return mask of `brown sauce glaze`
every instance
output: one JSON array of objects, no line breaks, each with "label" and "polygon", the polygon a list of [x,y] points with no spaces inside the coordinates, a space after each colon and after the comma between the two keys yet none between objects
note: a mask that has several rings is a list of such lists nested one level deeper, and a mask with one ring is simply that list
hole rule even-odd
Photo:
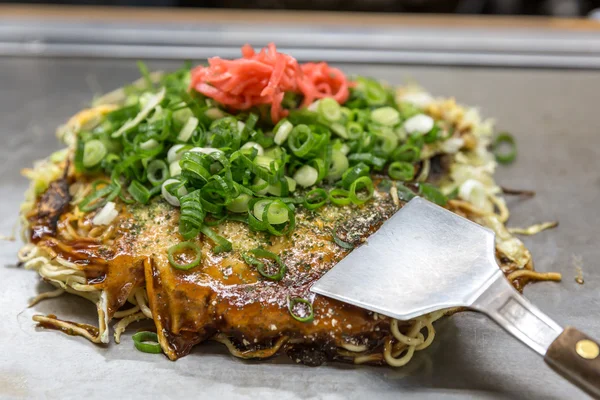
[{"label": "brown sauce glaze", "polygon": [[56,232],[57,224],[59,218],[65,212],[69,205],[71,198],[69,191],[69,184],[67,178],[61,178],[51,183],[48,188],[39,199],[36,206],[35,217],[31,222],[32,241],[35,243],[35,241],[45,236],[52,235]]},{"label": "brown sauce glaze", "polygon": [[[174,269],[167,259],[167,249],[183,240],[178,232],[178,210],[158,199],[145,206],[131,206],[114,222],[116,233],[110,244],[101,243],[95,239],[60,240],[60,234],[40,228],[32,239],[52,253],[80,266],[89,283],[107,292],[109,318],[124,305],[134,289],[145,285],[160,343],[169,358],[176,359],[189,353],[193,346],[220,333],[228,337],[241,351],[265,348],[284,336],[291,340],[284,348],[293,358],[315,364],[332,357],[336,349],[346,344],[366,345],[370,348],[378,347],[389,333],[389,319],[350,305],[310,293],[309,287],[349,252],[333,243],[333,232],[339,229],[350,243],[357,244],[363,241],[397,210],[389,193],[376,191],[374,199],[362,207],[337,207],[329,204],[315,212],[297,208],[297,227],[290,236],[274,237],[251,231],[244,223],[229,221],[213,228],[233,243],[233,251],[216,255],[211,250],[215,244],[199,235],[195,240],[202,250],[202,260],[199,266],[186,271]],[[245,263],[241,254],[259,246],[279,255],[288,268],[284,278],[277,282],[266,280],[252,266]],[[310,322],[298,322],[288,311],[288,298],[305,298],[313,304],[314,320]]]}]

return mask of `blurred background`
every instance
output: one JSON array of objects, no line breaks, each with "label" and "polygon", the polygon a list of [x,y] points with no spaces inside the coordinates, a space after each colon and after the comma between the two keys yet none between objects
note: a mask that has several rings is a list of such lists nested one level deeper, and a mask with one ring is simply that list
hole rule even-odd
[{"label": "blurred background", "polygon": [[541,15],[570,17],[594,15],[596,9],[600,8],[600,0],[49,0],[45,1],[33,0],[8,1],[0,0],[0,3],[22,3],[37,4],[41,3],[58,4],[112,5],[125,6],[201,7],[216,8],[269,9],[310,10],[358,11],[369,12],[393,12],[479,14],[498,15]]}]

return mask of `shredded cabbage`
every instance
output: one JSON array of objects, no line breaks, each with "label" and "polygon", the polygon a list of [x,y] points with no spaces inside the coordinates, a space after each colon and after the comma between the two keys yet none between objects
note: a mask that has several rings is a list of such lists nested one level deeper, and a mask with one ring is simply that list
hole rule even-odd
[{"label": "shredded cabbage", "polygon": [[108,225],[118,216],[118,212],[115,208],[115,202],[107,202],[105,206],[96,214],[92,221],[93,225]]}]

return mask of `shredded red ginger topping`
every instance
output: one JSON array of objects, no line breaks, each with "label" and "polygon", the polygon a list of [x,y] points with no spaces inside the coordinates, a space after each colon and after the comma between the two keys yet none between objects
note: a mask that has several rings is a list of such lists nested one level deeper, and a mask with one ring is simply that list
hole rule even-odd
[{"label": "shredded red ginger topping", "polygon": [[347,77],[339,69],[330,67],[324,62],[299,64],[296,59],[286,54],[277,52],[275,44],[271,43],[257,54],[249,44],[242,46],[242,58],[234,60],[225,60],[218,57],[209,58],[208,66],[197,66],[191,72],[191,88],[235,110],[246,110],[254,106],[266,104],[271,104],[271,118],[274,123],[288,115],[288,110],[282,109],[282,102],[285,92],[299,93],[305,96],[301,107],[306,107],[318,99],[331,97],[341,104],[345,102],[349,95]]}]

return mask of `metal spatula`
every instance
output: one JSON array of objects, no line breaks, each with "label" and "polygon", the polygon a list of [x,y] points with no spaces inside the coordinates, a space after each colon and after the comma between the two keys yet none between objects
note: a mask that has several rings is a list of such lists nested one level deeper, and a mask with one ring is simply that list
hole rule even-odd
[{"label": "metal spatula", "polygon": [[493,232],[417,196],[393,216],[361,246],[357,248],[312,286],[313,292],[361,307],[397,319],[406,320],[437,310],[460,306],[482,312],[538,353],[559,373],[592,395],[600,398],[600,347],[596,341],[572,327],[562,328],[516,291],[505,278],[495,260],[495,236]]}]

